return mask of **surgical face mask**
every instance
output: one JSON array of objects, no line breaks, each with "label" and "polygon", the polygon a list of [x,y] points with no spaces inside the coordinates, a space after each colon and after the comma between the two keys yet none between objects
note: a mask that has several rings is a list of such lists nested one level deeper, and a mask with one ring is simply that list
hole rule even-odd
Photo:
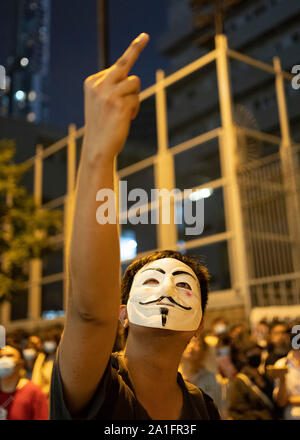
[{"label": "surgical face mask", "polygon": [[11,375],[14,371],[16,364],[15,360],[11,358],[7,357],[4,357],[0,358],[0,378],[5,378]]},{"label": "surgical face mask", "polygon": [[54,352],[55,351],[57,346],[56,342],[52,341],[45,341],[43,344],[44,351],[48,354],[50,354]]},{"label": "surgical face mask", "polygon": [[181,331],[195,331],[199,326],[202,318],[201,297],[199,282],[195,274],[191,268],[179,260],[172,258],[164,258],[149,263],[141,268],[135,275],[129,295],[127,310],[129,322],[138,325],[148,327]]},{"label": "surgical face mask", "polygon": [[37,353],[35,349],[31,348],[28,348],[23,350],[23,355],[25,360],[31,360],[35,358]]},{"label": "surgical face mask", "polygon": [[225,356],[230,355],[231,350],[230,347],[224,346],[225,347],[221,347],[217,349],[217,356]]}]

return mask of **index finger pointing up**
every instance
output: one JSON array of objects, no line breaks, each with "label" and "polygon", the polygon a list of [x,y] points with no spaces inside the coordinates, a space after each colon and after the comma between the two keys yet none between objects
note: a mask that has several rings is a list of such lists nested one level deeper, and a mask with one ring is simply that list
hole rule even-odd
[{"label": "index finger pointing up", "polygon": [[135,40],[134,39],[123,55],[119,58],[115,64],[114,69],[112,69],[110,76],[113,81],[117,81],[123,79],[127,76],[133,66],[138,58],[140,54],[147,44],[149,40],[149,35],[145,33],[141,33]]}]

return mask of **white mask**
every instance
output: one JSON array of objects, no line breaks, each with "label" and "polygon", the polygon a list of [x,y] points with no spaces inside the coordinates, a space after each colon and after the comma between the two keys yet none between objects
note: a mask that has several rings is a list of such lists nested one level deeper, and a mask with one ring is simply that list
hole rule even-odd
[{"label": "white mask", "polygon": [[[201,297],[199,282],[194,272],[188,265],[174,258],[162,258],[149,263],[141,268],[135,275],[129,295],[127,310],[129,322],[141,326],[181,331],[195,331],[199,326],[202,318]],[[187,272],[183,274],[175,274],[182,271]]]},{"label": "white mask", "polygon": [[226,324],[218,324],[215,328],[215,334],[218,335],[222,334],[227,332],[228,328]]},{"label": "white mask", "polygon": [[57,346],[56,342],[52,341],[45,341],[43,344],[44,351],[48,354],[50,354],[54,352],[55,351]]},{"label": "white mask", "polygon": [[23,355],[25,360],[31,360],[35,358],[37,353],[35,349],[33,348],[28,348],[23,350]]},{"label": "white mask", "polygon": [[16,364],[15,360],[11,358],[7,357],[4,357],[0,358],[0,378],[5,378],[11,375],[14,371]]}]

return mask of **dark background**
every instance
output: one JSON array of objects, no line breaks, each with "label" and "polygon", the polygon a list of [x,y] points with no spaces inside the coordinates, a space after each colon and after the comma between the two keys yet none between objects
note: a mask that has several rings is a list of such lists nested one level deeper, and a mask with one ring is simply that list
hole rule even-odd
[{"label": "dark background", "polygon": [[[85,77],[96,72],[98,68],[96,0],[69,0],[65,1],[57,0],[51,0],[51,35],[49,81],[48,85],[49,95],[49,120],[45,122],[63,129],[68,123],[73,122],[79,126],[83,126],[83,97],[82,84]],[[166,0],[157,0],[148,2],[137,0],[109,0],[109,58],[111,64],[118,58],[134,38],[141,32],[150,33],[151,41],[141,58],[137,63],[133,73],[141,77],[142,89],[154,83],[156,69],[167,67],[167,60],[158,53],[157,40],[166,27]],[[6,66],[7,58],[13,54],[16,43],[16,18],[15,13],[17,0],[1,0],[0,27],[0,64]]]}]

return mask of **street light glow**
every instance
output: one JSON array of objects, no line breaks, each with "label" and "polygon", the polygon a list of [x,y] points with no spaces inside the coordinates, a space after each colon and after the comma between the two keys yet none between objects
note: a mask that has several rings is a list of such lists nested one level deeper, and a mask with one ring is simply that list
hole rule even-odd
[{"label": "street light glow", "polygon": [[24,91],[20,90],[18,90],[15,94],[15,99],[16,97],[17,101],[23,101],[25,99],[25,95]]},{"label": "street light glow", "polygon": [[29,59],[25,57],[24,57],[20,60],[20,64],[22,67],[26,67],[29,63]]},{"label": "street light glow", "polygon": [[192,201],[198,201],[198,200],[210,197],[213,193],[215,191],[211,188],[203,188],[193,192],[189,195],[189,199]]}]

